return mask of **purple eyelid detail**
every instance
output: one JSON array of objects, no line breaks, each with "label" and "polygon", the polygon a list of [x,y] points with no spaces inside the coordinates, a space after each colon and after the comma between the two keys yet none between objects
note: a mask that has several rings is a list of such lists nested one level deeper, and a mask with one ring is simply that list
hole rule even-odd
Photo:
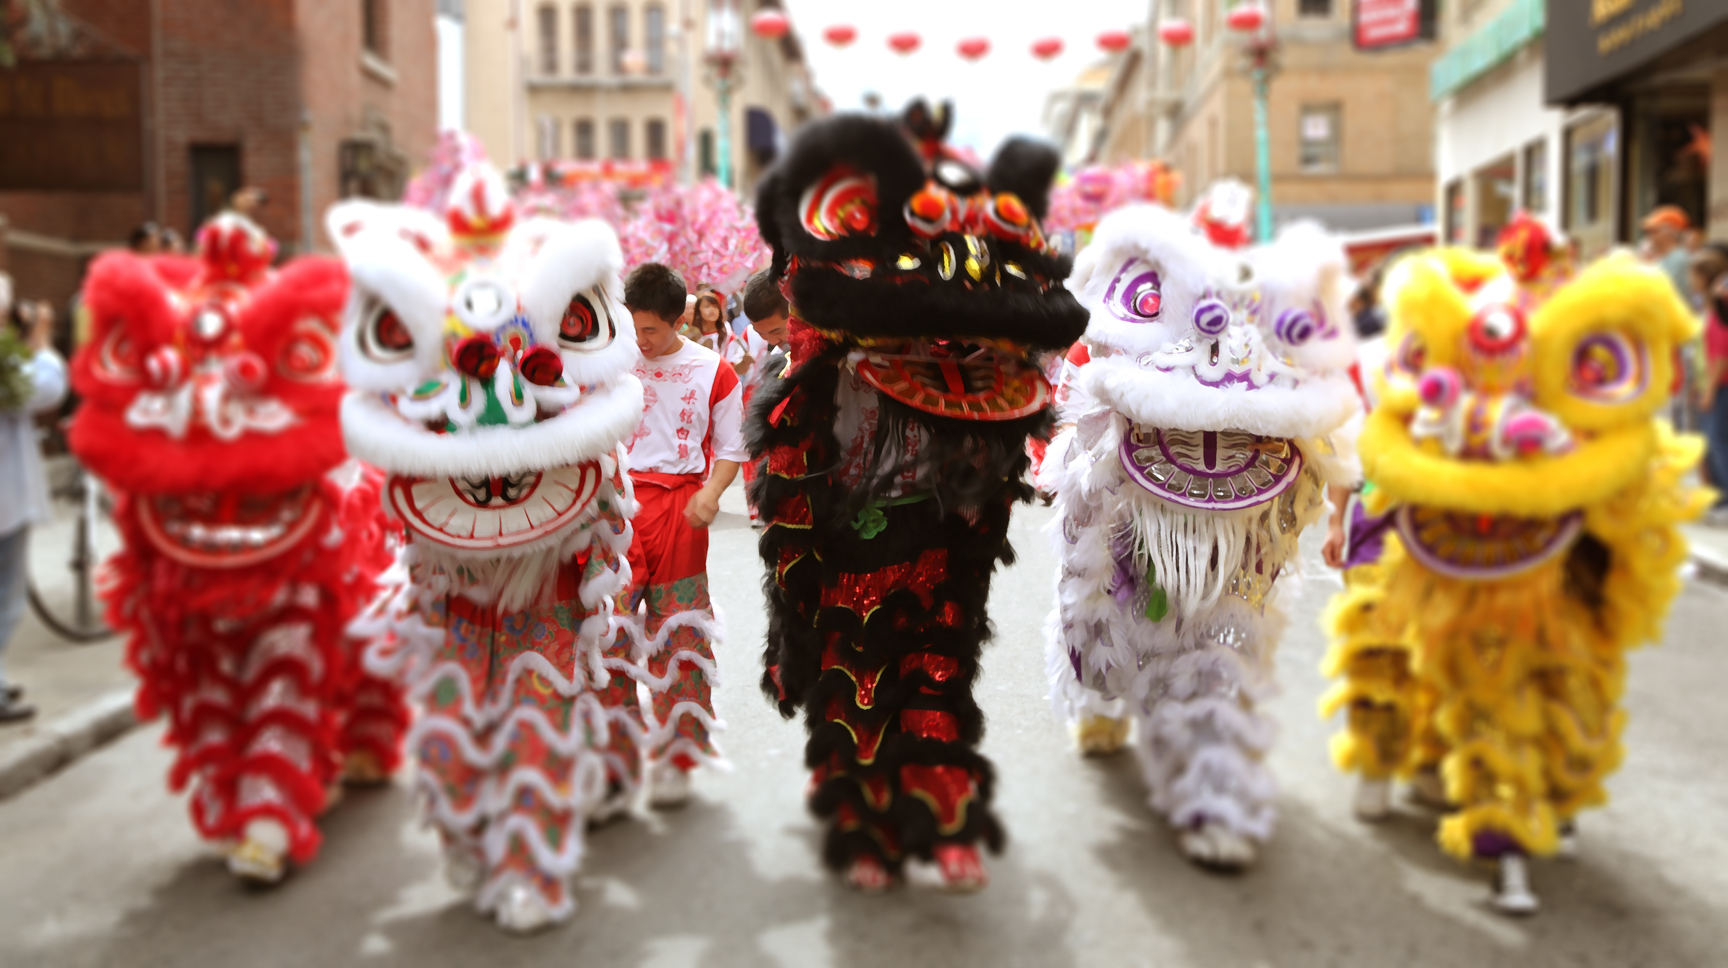
[{"label": "purple eyelid detail", "polygon": [[1128,278],[1127,273],[1137,260],[1131,259],[1123,263],[1107,289],[1104,302],[1113,315],[1126,322],[1137,323],[1147,322],[1158,317],[1145,315],[1137,311],[1137,304],[1142,293],[1148,286],[1161,295],[1161,279],[1156,271],[1145,271]]},{"label": "purple eyelid detail", "polygon": [[1193,321],[1197,329],[1205,335],[1215,336],[1223,333],[1228,328],[1231,318],[1231,311],[1222,301],[1215,299],[1204,299],[1194,306]]}]

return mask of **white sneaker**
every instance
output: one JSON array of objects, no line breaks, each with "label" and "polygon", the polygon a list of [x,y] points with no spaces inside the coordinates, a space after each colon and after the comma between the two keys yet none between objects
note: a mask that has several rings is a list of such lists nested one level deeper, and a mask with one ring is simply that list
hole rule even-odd
[{"label": "white sneaker", "polygon": [[1360,821],[1372,823],[1386,819],[1390,813],[1391,782],[1387,779],[1371,779],[1363,776],[1357,787],[1353,804],[1354,815]]},{"label": "white sneaker", "polygon": [[551,926],[555,920],[549,907],[537,892],[526,884],[514,883],[505,888],[494,911],[494,919],[499,928],[511,934],[525,935],[537,932]]},{"label": "white sneaker", "polygon": [[1540,908],[1540,901],[1530,888],[1526,857],[1519,854],[1505,854],[1500,857],[1492,902],[1495,909],[1505,914],[1524,915],[1535,913]]},{"label": "white sneaker", "polygon": [[1253,841],[1230,830],[1217,820],[1206,820],[1197,828],[1185,831],[1180,836],[1180,848],[1189,859],[1202,866],[1222,871],[1239,871],[1251,865],[1257,858],[1257,850]]},{"label": "white sneaker", "polygon": [[1085,716],[1070,726],[1078,748],[1082,756],[1106,756],[1115,754],[1124,748],[1129,738],[1131,719],[1106,716]]},{"label": "white sneaker", "polygon": [[650,805],[659,808],[677,807],[686,804],[692,795],[690,773],[669,762],[659,762],[653,768],[650,775]]},{"label": "white sneaker", "polygon": [[261,817],[248,821],[241,842],[229,849],[227,864],[231,873],[244,880],[262,884],[276,884],[284,877],[289,841],[288,831],[279,820]]},{"label": "white sneaker", "polygon": [[445,844],[443,850],[443,875],[447,883],[454,889],[465,896],[471,896],[479,890],[485,875],[484,859],[477,848],[469,844],[455,842]]}]

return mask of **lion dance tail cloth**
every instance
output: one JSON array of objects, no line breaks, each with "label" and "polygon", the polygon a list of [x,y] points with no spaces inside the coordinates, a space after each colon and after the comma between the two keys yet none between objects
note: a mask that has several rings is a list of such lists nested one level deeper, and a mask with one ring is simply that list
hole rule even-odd
[{"label": "lion dance tail cloth", "polygon": [[628,586],[633,496],[621,446],[641,415],[642,387],[628,371],[638,357],[627,314],[618,300],[621,256],[615,235],[601,223],[518,219],[498,172],[477,164],[459,174],[445,218],[403,207],[348,202],[332,209],[327,222],[355,278],[340,346],[351,392],[342,409],[343,429],[352,452],[385,469],[383,506],[406,527],[408,542],[382,593],[354,628],[369,637],[368,667],[406,682],[423,715],[408,737],[428,815],[442,835],[451,882],[475,891],[477,907],[507,929],[528,931],[569,916],[575,908],[566,883],[580,862],[586,822],[632,798],[640,783],[644,729],[636,682],[647,679],[615,601]]},{"label": "lion dance tail cloth", "polygon": [[314,822],[346,764],[350,778],[380,779],[395,767],[408,714],[397,689],[366,674],[343,629],[373,592],[375,578],[389,563],[387,528],[378,505],[379,477],[345,461],[337,418],[341,393],[334,342],[348,277],[337,260],[304,257],[273,271],[274,242],[240,216],[223,215],[200,230],[198,258],[104,255],[92,266],[83,294],[93,322],[92,340],[74,361],[74,380],[84,400],[70,434],[74,451],[115,493],[115,514],[126,548],[106,565],[104,591],[111,623],[128,634],[127,663],[141,678],[136,702],[141,719],[167,715],[167,742],[177,750],[169,782],[176,791],[190,786],[193,819],[201,835],[228,848],[232,870],[267,882],[281,877],[285,860],[310,861],[321,839]]},{"label": "lion dance tail cloth", "polygon": [[1048,248],[1038,226],[1056,161],[1043,147],[1012,140],[983,177],[945,152],[940,119],[919,103],[907,116],[916,144],[889,122],[850,116],[810,125],[763,187],[757,212],[792,306],[792,365],[757,394],[749,427],[757,471],[751,495],[766,524],[761,544],[771,616],[762,687],[786,716],[803,709],[809,729],[810,807],[829,824],[824,859],[862,888],[886,888],[909,858],[935,862],[952,890],[983,886],[977,843],[999,850],[1003,835],[991,806],[992,766],[976,751],[984,721],[971,690],[989,628],[985,607],[993,568],[1013,560],[1006,536],[1012,504],[1030,499],[1025,441],[1050,433],[1049,386],[1027,354],[1057,352],[1080,335],[1085,314],[1059,284],[1068,266]]},{"label": "lion dance tail cloth", "polygon": [[1442,848],[1461,858],[1549,855],[1579,810],[1606,802],[1603,780],[1620,763],[1626,650],[1658,637],[1687,551],[1676,526],[1703,513],[1709,493],[1683,482],[1701,455],[1698,439],[1676,435],[1653,417],[1666,402],[1673,375],[1673,350],[1697,325],[1660,273],[1622,255],[1610,256],[1535,300],[1528,261],[1446,250],[1408,258],[1391,279],[1391,355],[1378,380],[1381,400],[1360,438],[1364,471],[1375,486],[1365,509],[1391,525],[1382,556],[1353,570],[1328,616],[1334,642],[1324,670],[1339,680],[1321,710],[1348,714],[1333,751],[1338,765],[1374,781],[1437,772],[1453,809],[1439,827]]},{"label": "lion dance tail cloth", "polygon": [[1272,834],[1276,786],[1263,762],[1275,729],[1257,707],[1273,690],[1273,651],[1285,621],[1274,603],[1275,581],[1294,568],[1298,536],[1319,517],[1326,483],[1353,484],[1356,473],[1344,427],[1360,408],[1347,373],[1354,349],[1345,311],[1346,281],[1342,248],[1313,226],[1297,225],[1269,244],[1240,252],[1219,247],[1187,220],[1162,208],[1136,205],[1104,217],[1067,285],[1092,311],[1086,338],[1090,359],[1074,374],[1068,415],[1076,425],[1053,445],[1041,479],[1057,492],[1057,605],[1047,624],[1047,668],[1057,712],[1076,726],[1084,748],[1111,724],[1119,743],[1127,724],[1111,719],[1121,704],[1138,724],[1137,748],[1154,808],[1184,833],[1183,848],[1199,861],[1235,866],[1252,860],[1253,844]]}]

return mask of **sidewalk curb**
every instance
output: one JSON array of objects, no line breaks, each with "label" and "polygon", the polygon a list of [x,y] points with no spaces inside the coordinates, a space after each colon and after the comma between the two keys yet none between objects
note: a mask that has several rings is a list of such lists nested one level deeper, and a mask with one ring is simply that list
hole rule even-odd
[{"label": "sidewalk curb", "polygon": [[120,736],[137,724],[133,703],[133,688],[126,688],[110,692],[45,724],[34,734],[0,749],[0,801],[13,796],[100,746]]}]

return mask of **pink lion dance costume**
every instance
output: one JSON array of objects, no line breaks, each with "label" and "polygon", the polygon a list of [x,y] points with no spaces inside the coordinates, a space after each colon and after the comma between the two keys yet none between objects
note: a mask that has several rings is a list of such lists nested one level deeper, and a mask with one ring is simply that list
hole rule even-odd
[{"label": "pink lion dance costume", "polygon": [[636,691],[643,673],[613,599],[629,585],[632,497],[622,445],[641,417],[643,392],[631,369],[639,358],[629,314],[621,304],[619,241],[603,223],[519,218],[500,175],[479,164],[456,176],[443,218],[415,208],[352,201],[333,208],[327,223],[355,279],[341,341],[342,367],[353,389],[342,409],[343,430],[353,452],[387,471],[383,503],[409,534],[399,567],[356,631],[372,639],[368,668],[405,679],[423,714],[409,737],[429,818],[441,833],[451,883],[476,893],[476,905],[508,931],[530,931],[566,918],[575,910],[565,882],[579,864],[586,822],[629,801],[639,787],[645,731]]},{"label": "pink lion dance costume", "polygon": [[141,719],[167,714],[167,742],[178,750],[169,781],[175,791],[192,786],[191,813],[200,835],[225,846],[232,872],[252,880],[278,881],[288,860],[309,862],[321,840],[314,823],[346,761],[348,778],[378,781],[396,766],[407,711],[393,687],[365,675],[343,630],[374,590],[374,578],[390,562],[376,476],[347,463],[337,421],[341,394],[334,343],[348,279],[338,260],[306,256],[273,271],[274,242],[244,217],[227,213],[202,227],[197,258],[106,253],[93,264],[83,292],[92,320],[91,340],[73,361],[74,382],[84,401],[70,431],[73,451],[111,487],[125,548],[108,563],[104,591],[111,625],[129,635],[127,662],[141,679],[136,701]]}]

